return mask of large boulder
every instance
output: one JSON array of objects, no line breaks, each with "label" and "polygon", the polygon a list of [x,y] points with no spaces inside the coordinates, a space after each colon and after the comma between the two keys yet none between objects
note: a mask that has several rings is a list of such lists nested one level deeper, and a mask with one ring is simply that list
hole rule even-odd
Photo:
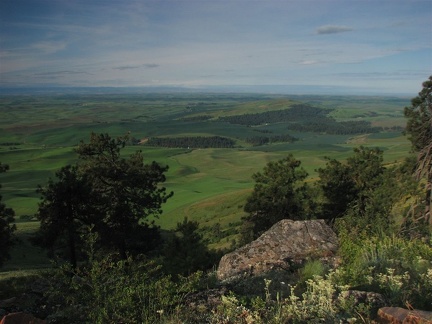
[{"label": "large boulder", "polygon": [[295,221],[286,219],[279,222],[274,225],[266,232],[254,241],[228,254],[224,255],[220,261],[217,272],[218,279],[224,281],[238,279],[250,276],[255,276],[263,274],[273,270],[289,270],[298,267],[306,260],[313,259],[318,259],[329,263],[333,262],[338,245],[337,236],[324,220],[315,220]]},{"label": "large boulder", "polygon": [[42,320],[35,317],[31,314],[26,313],[22,312],[18,312],[16,313],[11,313],[5,316],[0,320],[0,324],[44,324],[47,322],[44,320]]},{"label": "large boulder", "polygon": [[387,324],[432,324],[432,312],[417,310],[411,310],[405,309],[398,307],[381,307],[378,312],[378,323]]}]

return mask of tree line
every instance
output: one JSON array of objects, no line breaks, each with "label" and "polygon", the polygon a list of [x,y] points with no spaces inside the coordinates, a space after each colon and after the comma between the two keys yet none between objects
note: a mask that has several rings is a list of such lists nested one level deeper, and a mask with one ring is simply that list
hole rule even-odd
[{"label": "tree line", "polygon": [[288,129],[292,131],[322,133],[336,135],[349,135],[360,134],[377,133],[383,130],[381,127],[372,127],[370,122],[366,121],[350,121],[336,122],[333,118],[327,117],[317,117],[319,118],[309,119],[309,120],[297,123],[289,123]]},{"label": "tree line", "polygon": [[[404,112],[408,120],[406,131],[418,159],[408,157],[402,165],[385,168],[383,161],[383,151],[377,148],[355,147],[353,155],[344,162],[327,158],[326,166],[317,170],[319,178],[314,184],[306,181],[308,174],[301,166],[301,161],[290,155],[278,161],[269,162],[262,171],[252,175],[255,182],[254,190],[247,200],[244,209],[247,214],[243,219],[241,245],[256,238],[278,221],[284,219],[292,219],[296,220],[317,218],[324,219],[340,231],[349,231],[346,235],[355,235],[366,238],[371,235],[397,233],[411,237],[421,236],[430,233],[432,222],[431,212],[432,190],[432,76],[423,85],[423,90],[413,99],[410,107],[406,107]],[[401,215],[394,212],[400,202],[410,199],[415,202]]]},{"label": "tree line", "polygon": [[[10,256],[9,252],[11,247],[13,246],[14,240],[13,232],[16,230],[16,225],[14,224],[15,218],[14,220],[15,213],[13,209],[7,207],[2,201],[2,197],[0,194],[0,267],[4,261],[8,259]],[[0,174],[5,172],[9,169],[9,165],[0,163]]]},{"label": "tree line", "polygon": [[342,135],[347,135],[371,133],[375,133],[381,131],[382,127],[372,127],[369,121],[352,121],[338,122],[333,118],[327,115],[331,110],[314,107],[307,105],[302,105],[298,104],[293,106],[288,109],[251,114],[247,114],[232,116],[220,117],[219,120],[235,124],[251,126],[256,126],[281,122],[288,123],[288,129],[293,131],[306,132],[311,132]]},{"label": "tree line", "polygon": [[274,123],[299,121],[306,120],[310,118],[316,118],[318,115],[323,117],[328,114],[329,110],[327,110],[302,104],[292,105],[289,109],[278,110],[274,111],[268,111],[261,113],[248,114],[229,116],[219,117],[219,120],[233,124],[236,124],[250,126],[255,126]]},{"label": "tree line", "polygon": [[264,136],[258,136],[248,137],[244,140],[248,143],[254,145],[252,146],[257,146],[275,143],[291,143],[299,140],[296,138],[288,134],[283,134],[285,135]]},{"label": "tree line", "polygon": [[[361,218],[364,226],[371,224],[377,228],[385,224],[389,230],[392,224],[390,213],[391,208],[406,192],[406,186],[411,180],[395,169],[385,169],[383,163],[383,152],[376,148],[359,147],[354,150],[354,154],[344,163],[335,159],[328,159],[326,166],[317,170],[319,175],[318,182],[310,184],[307,180],[308,174],[301,166],[301,161],[297,159],[291,154],[281,160],[269,162],[262,171],[252,175],[255,182],[254,190],[245,205],[244,210],[249,214],[244,219],[243,242],[255,239],[274,224],[283,219],[301,220],[306,219],[326,219],[329,224],[333,224],[338,219],[352,214],[359,223]],[[383,190],[391,190],[392,194],[387,197],[382,197]]]},{"label": "tree line", "polygon": [[[129,134],[112,139],[108,134],[99,134],[91,133],[89,144],[83,141],[74,149],[78,156],[78,162],[73,165],[67,165],[56,171],[54,179],[50,178],[46,184],[38,186],[37,191],[41,196],[36,217],[40,222],[39,230],[32,239],[33,243],[47,249],[49,256],[68,260],[74,270],[79,263],[95,257],[95,253],[102,255],[118,255],[119,259],[126,260],[132,256],[157,254],[166,273],[185,275],[192,271],[202,270],[210,268],[220,256],[220,251],[209,251],[198,229],[198,223],[185,219],[172,231],[166,231],[162,237],[160,228],[153,221],[162,214],[162,205],[173,196],[173,192],[168,192],[163,185],[168,166],[155,162],[145,163],[141,151],[125,156],[122,152],[126,145],[132,142]],[[9,258],[7,252],[13,244],[14,211],[0,203],[0,224],[1,262]],[[1,164],[0,172],[8,171],[8,166]]]},{"label": "tree line", "polygon": [[151,146],[171,148],[233,148],[235,145],[235,141],[231,139],[226,137],[216,136],[197,136],[193,137],[151,137],[146,141],[145,145]]},{"label": "tree line", "polygon": [[208,120],[212,118],[212,116],[208,115],[195,115],[197,116],[193,116],[185,117],[181,118],[181,120],[187,122],[204,121]]},{"label": "tree line", "polygon": [[138,151],[126,158],[121,153],[129,139],[128,135],[114,139],[107,134],[91,134],[89,143],[81,142],[75,150],[78,155],[77,165],[68,165],[60,169],[56,174],[56,180],[50,179],[46,185],[38,187],[38,191],[41,196],[37,216],[40,221],[40,228],[36,242],[52,250],[59,246],[65,246],[69,260],[73,265],[77,264],[85,236],[90,232],[97,233],[98,244],[101,248],[116,251],[125,259],[128,252],[151,250],[158,239],[158,230],[148,218],[157,217],[162,213],[161,207],[173,194],[162,186],[168,166],[162,165],[156,162],[144,163],[142,153]]}]

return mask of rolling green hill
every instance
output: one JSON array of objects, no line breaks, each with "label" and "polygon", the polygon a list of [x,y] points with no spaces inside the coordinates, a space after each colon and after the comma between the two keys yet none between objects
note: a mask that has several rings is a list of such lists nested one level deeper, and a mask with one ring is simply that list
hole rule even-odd
[{"label": "rolling green hill", "polygon": [[[10,171],[1,175],[2,193],[5,203],[16,211],[17,218],[36,213],[38,197],[35,191],[38,184],[42,185],[61,167],[76,160],[73,148],[82,140],[87,142],[91,132],[108,133],[112,136],[119,136],[129,132],[138,144],[126,147],[126,153],[142,149],[146,162],[157,161],[170,166],[165,186],[175,194],[164,207],[164,213],[157,222],[164,228],[172,228],[186,216],[208,227],[218,222],[225,228],[239,221],[243,213],[243,204],[253,185],[252,174],[262,169],[268,161],[279,159],[289,152],[302,161],[302,166],[310,173],[310,182],[316,176],[315,169],[324,165],[326,156],[342,159],[352,153],[352,148],[359,145],[377,146],[384,150],[384,156],[387,163],[397,162],[409,153],[410,144],[400,131],[404,124],[403,107],[410,104],[408,98],[311,96],[283,96],[228,94],[167,94],[105,95],[8,96],[0,96],[0,162],[10,165]],[[312,119],[308,116],[296,120],[296,114],[286,113],[298,106],[301,114],[306,109],[319,112],[328,121],[339,127],[341,122],[366,122],[371,128],[359,134],[335,134],[330,131],[317,132],[308,128],[306,133],[300,130]],[[234,148],[200,148],[176,147],[168,148],[149,146],[145,139],[153,138],[211,137],[218,136],[233,140]],[[295,138],[295,142],[277,142],[256,147],[246,140],[253,137],[269,138],[287,134]],[[252,117],[259,121],[254,123],[235,121]],[[297,124],[296,128],[292,127],[294,120]]]}]

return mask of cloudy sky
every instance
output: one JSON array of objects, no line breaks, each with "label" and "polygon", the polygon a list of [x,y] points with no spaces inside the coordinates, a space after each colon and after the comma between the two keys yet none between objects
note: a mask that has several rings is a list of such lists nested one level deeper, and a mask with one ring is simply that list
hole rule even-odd
[{"label": "cloudy sky", "polygon": [[199,0],[0,0],[0,87],[29,86],[178,86],[191,87],[247,85],[272,85],[338,87],[349,87],[358,91],[374,90],[385,93],[417,93],[421,88],[421,83],[432,74],[432,1],[424,0]]}]

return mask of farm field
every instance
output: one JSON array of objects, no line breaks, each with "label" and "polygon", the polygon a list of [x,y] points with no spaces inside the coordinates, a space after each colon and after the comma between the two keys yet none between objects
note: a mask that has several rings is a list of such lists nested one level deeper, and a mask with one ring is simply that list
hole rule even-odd
[{"label": "farm field", "polygon": [[[246,198],[253,188],[252,174],[261,170],[267,162],[280,159],[290,153],[300,160],[310,176],[309,181],[314,181],[316,169],[325,165],[325,157],[344,159],[351,154],[353,148],[360,145],[378,147],[384,150],[385,163],[391,164],[400,161],[409,153],[411,143],[401,134],[405,122],[402,109],[410,103],[410,98],[343,96],[290,96],[239,94],[172,93],[160,94],[29,95],[0,97],[0,162],[10,166],[10,170],[0,175],[1,191],[4,203],[15,210],[17,220],[23,220],[19,225],[26,229],[25,220],[36,213],[39,198],[35,191],[38,185],[44,185],[49,177],[54,177],[55,171],[68,164],[76,161],[74,148],[81,141],[87,142],[91,132],[108,134],[113,137],[130,133],[135,143],[125,148],[125,154],[141,149],[147,162],[156,161],[169,166],[165,187],[175,194],[164,207],[164,212],[157,222],[162,228],[171,229],[185,217],[199,221],[202,226],[209,227],[219,223],[223,230],[236,225],[243,215],[243,206]],[[271,119],[275,113],[296,109],[300,111],[314,108],[331,121],[331,125],[348,125],[341,131],[315,130],[307,125],[308,118],[293,122],[289,119]],[[216,137],[232,140],[233,145],[228,147],[156,146],[150,146],[152,139]],[[350,122],[367,124],[369,128],[358,133],[350,133]],[[228,245],[231,238],[227,237],[219,246]],[[288,135],[296,140],[288,141],[280,138]],[[269,140],[258,145],[251,140]],[[245,123],[242,119],[245,115],[249,118]],[[251,121],[261,117],[261,122]]]}]

